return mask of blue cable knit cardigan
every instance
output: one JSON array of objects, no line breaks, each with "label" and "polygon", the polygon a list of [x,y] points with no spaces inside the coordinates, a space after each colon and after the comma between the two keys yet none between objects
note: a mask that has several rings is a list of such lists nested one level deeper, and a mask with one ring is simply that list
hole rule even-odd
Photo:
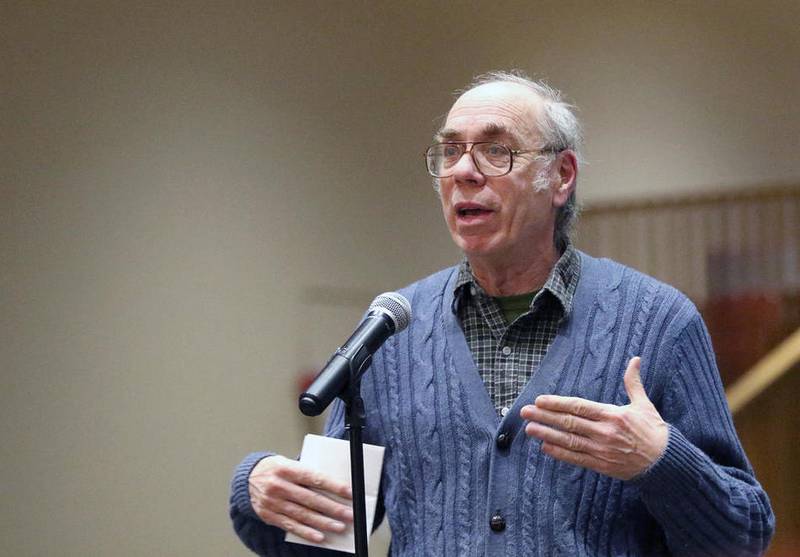
[{"label": "blue cable knit cardigan", "polygon": [[[571,315],[564,321],[546,356],[508,414],[499,419],[480,378],[452,307],[456,268],[446,269],[401,291],[411,302],[414,320],[406,331],[391,338],[377,355],[361,386],[368,413],[364,441],[386,446],[382,500],[392,528],[392,556],[715,556],[760,555],[766,548],[775,525],[768,497],[756,481],[737,437],[723,393],[707,331],[694,305],[676,290],[617,263],[582,255],[582,269]],[[628,402],[622,379],[629,358],[642,356],[642,378],[647,392],[670,428],[668,444],[662,458],[635,480],[625,482],[555,460],[540,451],[540,442],[526,436],[519,410],[543,393],[577,396],[622,406]],[[323,557],[339,554],[283,542],[283,531],[260,522],[249,503],[247,477],[257,461],[270,453],[253,453],[240,464],[233,479],[230,512],[236,532],[247,546],[260,555]],[[342,405],[336,404],[325,433],[344,438]],[[507,524],[502,532],[490,530],[490,517],[499,512]],[[503,449],[496,441],[501,432],[511,436],[511,444]]]}]

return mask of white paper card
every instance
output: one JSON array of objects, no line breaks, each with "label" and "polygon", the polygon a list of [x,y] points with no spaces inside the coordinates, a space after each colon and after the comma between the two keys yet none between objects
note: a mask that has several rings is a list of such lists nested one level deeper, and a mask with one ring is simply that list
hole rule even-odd
[{"label": "white paper card", "polygon": [[[311,434],[307,434],[304,439],[300,460],[302,465],[324,473],[341,482],[351,484],[349,441]],[[384,448],[379,446],[364,444],[365,495],[367,526],[367,537],[371,534],[377,502],[383,461]],[[286,538],[287,542],[319,547],[352,553],[355,553],[354,527],[351,522],[343,533],[325,532],[325,540],[320,543],[315,543],[299,537],[291,533],[287,533]],[[349,503],[335,495],[320,491],[327,496],[345,504]]]}]

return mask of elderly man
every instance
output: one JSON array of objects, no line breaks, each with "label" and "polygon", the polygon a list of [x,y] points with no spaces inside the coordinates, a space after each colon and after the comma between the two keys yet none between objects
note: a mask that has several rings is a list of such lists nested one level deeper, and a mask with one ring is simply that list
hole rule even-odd
[{"label": "elderly man", "polygon": [[[466,256],[460,265],[419,281],[401,292],[410,300],[415,317],[407,330],[390,339],[378,353],[361,386],[368,412],[365,440],[386,447],[381,499],[393,531],[391,555],[484,556],[759,555],[765,550],[775,526],[771,508],[742,451],[726,404],[705,326],[692,303],[674,289],[612,261],[593,258],[572,248],[568,234],[574,218],[580,132],[578,122],[557,91],[516,74],[494,73],[479,77],[456,101],[426,155],[428,170],[435,178],[445,219],[453,239]],[[327,551],[283,543],[284,530],[318,542],[329,532],[341,531],[352,518],[350,508],[312,490],[316,487],[347,498],[349,488],[271,453],[253,453],[241,463],[233,480],[230,512],[237,532],[247,546],[262,555],[332,555]],[[329,417],[325,434],[344,438],[342,404]]]}]

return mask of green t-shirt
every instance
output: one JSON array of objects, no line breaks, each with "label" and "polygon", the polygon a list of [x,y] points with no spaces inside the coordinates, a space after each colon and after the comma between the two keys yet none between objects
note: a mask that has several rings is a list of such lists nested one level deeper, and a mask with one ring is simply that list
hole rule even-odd
[{"label": "green t-shirt", "polygon": [[533,299],[538,291],[528,293],[510,296],[494,297],[500,307],[507,324],[511,324],[515,320],[529,310]]}]

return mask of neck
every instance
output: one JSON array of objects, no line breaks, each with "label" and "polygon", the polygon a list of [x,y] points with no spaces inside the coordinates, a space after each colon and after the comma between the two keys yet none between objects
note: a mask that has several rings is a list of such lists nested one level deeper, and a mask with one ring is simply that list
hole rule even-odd
[{"label": "neck", "polygon": [[543,286],[560,256],[554,245],[550,245],[540,250],[532,249],[527,253],[511,257],[493,258],[467,255],[473,275],[477,281],[489,296],[508,296],[532,292],[539,289]]}]

